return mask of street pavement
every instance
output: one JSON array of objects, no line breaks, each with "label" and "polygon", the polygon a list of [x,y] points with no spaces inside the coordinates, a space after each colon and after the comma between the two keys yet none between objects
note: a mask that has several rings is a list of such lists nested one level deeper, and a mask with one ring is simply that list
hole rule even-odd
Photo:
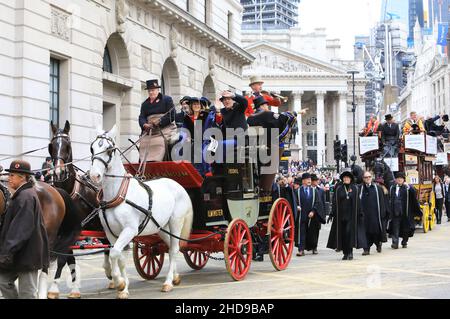
[{"label": "street pavement", "polygon": [[[290,298],[300,299],[313,298],[374,299],[386,298],[390,299],[407,298],[417,299],[428,298],[433,299],[450,298],[450,224],[446,220],[429,233],[425,234],[417,228],[415,236],[411,238],[407,249],[392,250],[390,241],[383,245],[383,252],[379,255],[373,246],[370,256],[361,256],[362,250],[354,251],[354,261],[341,261],[342,254],[326,248],[330,225],[325,225],[321,232],[318,255],[308,254],[302,258],[294,255],[287,270],[280,272],[274,270],[269,257],[265,256],[265,262],[253,262],[250,271],[245,280],[238,282],[233,281],[227,272],[223,261],[210,260],[204,269],[200,271],[191,270],[180,253],[178,260],[178,267],[183,282],[171,292],[165,294],[160,292],[168,268],[167,257],[164,269],[155,281],[145,281],[140,278],[134,267],[131,250],[128,254],[128,271],[130,278],[130,299],[188,299],[223,298],[238,299],[253,298],[257,299]],[[110,299],[116,297],[116,291],[106,289],[108,282],[102,273],[103,256],[77,258],[82,273],[81,278],[82,298],[93,298]],[[61,298],[65,298],[70,290],[63,283]],[[68,278],[68,272],[66,268],[63,278]]]}]

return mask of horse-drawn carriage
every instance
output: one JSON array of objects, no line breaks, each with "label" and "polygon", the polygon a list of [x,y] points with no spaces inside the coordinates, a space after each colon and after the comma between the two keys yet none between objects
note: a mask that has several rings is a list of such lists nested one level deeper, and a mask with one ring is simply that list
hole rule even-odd
[{"label": "horse-drawn carriage", "polygon": [[415,187],[422,212],[422,217],[416,217],[416,221],[417,225],[422,227],[425,233],[433,229],[436,224],[435,205],[435,198],[432,185],[433,175],[433,161],[435,161],[437,152],[437,138],[433,136],[422,134],[405,134],[402,139],[399,155],[399,170],[405,172],[407,178],[406,182]]},{"label": "horse-drawn carriage", "polygon": [[[384,176],[381,180],[384,185],[389,188],[393,183],[392,171],[400,171],[405,172],[407,183],[416,189],[419,203],[423,214],[422,217],[416,217],[417,226],[422,227],[425,233],[433,229],[436,223],[435,206],[435,198],[432,185],[433,175],[433,162],[435,161],[437,152],[437,138],[426,134],[404,134],[399,141],[399,150],[398,157],[392,158],[385,157],[383,153],[383,147],[380,143],[378,136],[360,137],[360,152],[361,158],[366,164],[366,168],[374,170],[376,181],[380,176]],[[385,181],[390,178],[390,182]]]},{"label": "horse-drawn carriage", "polygon": [[[253,163],[229,164],[223,164],[213,176],[202,178],[191,163],[185,162],[162,162],[160,163],[147,163],[144,168],[144,180],[166,177],[175,180],[186,189],[194,205],[194,214],[193,229],[189,238],[190,242],[181,245],[181,250],[188,265],[195,270],[200,270],[205,266],[213,253],[223,252],[226,268],[234,280],[242,280],[249,271],[253,253],[255,249],[254,245],[264,245],[266,236],[268,236],[268,252],[273,265],[278,270],[284,270],[288,265],[292,255],[294,240],[294,216],[288,202],[284,199],[279,199],[272,203],[271,195],[260,196],[256,178],[258,169]],[[164,262],[164,255],[169,249],[158,235],[144,237],[135,237],[133,251],[136,268],[141,276],[145,279],[155,279],[158,275]],[[137,171],[139,164],[125,165],[128,172],[134,175]]]}]

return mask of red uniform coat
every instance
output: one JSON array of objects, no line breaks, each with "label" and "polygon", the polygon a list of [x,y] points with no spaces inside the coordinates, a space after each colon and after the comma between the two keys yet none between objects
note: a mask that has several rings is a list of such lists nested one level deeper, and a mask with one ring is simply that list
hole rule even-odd
[{"label": "red uniform coat", "polygon": [[[248,105],[245,115],[248,117],[254,113],[254,99],[257,98],[253,92],[252,95],[246,95],[245,98],[247,99]],[[268,103],[269,106],[273,106],[278,107],[282,104],[280,99],[272,97],[272,96],[265,94],[261,94]]]}]

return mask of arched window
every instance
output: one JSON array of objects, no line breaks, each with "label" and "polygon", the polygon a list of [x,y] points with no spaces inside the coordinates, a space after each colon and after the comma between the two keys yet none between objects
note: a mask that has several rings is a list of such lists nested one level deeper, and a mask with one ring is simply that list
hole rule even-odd
[{"label": "arched window", "polygon": [[107,46],[106,46],[104,51],[103,62],[103,70],[104,72],[113,73],[112,64],[110,54]]}]

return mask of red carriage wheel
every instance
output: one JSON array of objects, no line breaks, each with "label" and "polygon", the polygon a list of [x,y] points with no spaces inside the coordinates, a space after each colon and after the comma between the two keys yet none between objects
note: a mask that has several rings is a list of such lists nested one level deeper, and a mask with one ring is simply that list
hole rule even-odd
[{"label": "red carriage wheel", "polygon": [[294,216],[289,203],[286,199],[281,198],[276,200],[272,207],[269,218],[268,229],[268,233],[270,234],[269,243],[269,253],[271,261],[275,269],[279,271],[286,269],[291,259],[294,246]]},{"label": "red carriage wheel", "polygon": [[185,259],[187,263],[192,269],[196,270],[200,270],[205,267],[209,259],[209,255],[208,253],[196,250],[185,250],[187,251],[183,251],[183,254]]},{"label": "red carriage wheel", "polygon": [[158,245],[152,245],[135,241],[133,247],[133,257],[136,269],[142,278],[148,280],[152,280],[156,278],[159,274],[163,266],[165,251],[161,252],[158,247]]},{"label": "red carriage wheel", "polygon": [[249,271],[252,258],[252,252],[253,248],[250,230],[245,222],[240,219],[234,219],[228,227],[224,245],[224,254],[226,266],[229,273],[234,280],[239,281],[243,279]]}]

